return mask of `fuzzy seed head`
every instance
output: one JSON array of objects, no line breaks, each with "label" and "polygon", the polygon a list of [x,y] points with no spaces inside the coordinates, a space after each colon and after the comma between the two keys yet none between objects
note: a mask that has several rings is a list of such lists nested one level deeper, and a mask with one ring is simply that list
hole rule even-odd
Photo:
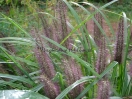
[{"label": "fuzzy seed head", "polygon": [[[64,69],[65,76],[67,85],[68,86],[72,84],[76,81],[80,79],[82,76],[81,70],[77,64],[74,59],[70,59],[68,60],[63,60],[64,65],[63,69]],[[83,89],[83,84],[79,85],[72,90],[70,91],[69,95],[71,99],[75,99],[81,92]]]},{"label": "fuzzy seed head", "polygon": [[54,99],[59,95],[60,91],[58,84],[53,83],[53,82],[44,75],[42,75],[40,76],[40,80],[44,85],[44,91],[47,97],[51,99]]},{"label": "fuzzy seed head", "polygon": [[[41,70],[40,75],[40,80],[44,85],[44,89],[46,96],[47,96],[51,99],[55,99],[56,97],[60,92],[58,84],[53,82],[52,80],[55,75],[56,71],[55,72],[54,66],[51,59],[50,58],[49,54],[46,52],[42,50],[44,47],[45,49],[45,47],[39,34],[35,34],[37,33],[34,31],[32,31],[32,35],[36,40],[37,43],[33,51],[34,51],[34,53],[38,62],[40,67],[40,72]],[[42,48],[40,47],[41,45],[42,47]]]},{"label": "fuzzy seed head", "polygon": [[121,19],[118,26],[118,31],[116,35],[117,38],[116,39],[115,49],[114,56],[114,61],[116,61],[120,64],[122,61],[123,50],[124,42],[124,23],[123,19]]},{"label": "fuzzy seed head", "polygon": [[103,38],[101,40],[103,41],[100,41],[98,54],[97,58],[96,67],[96,71],[100,74],[104,71],[107,65],[106,62],[107,61],[106,57],[107,55],[106,54],[106,50],[105,37],[101,37]]},{"label": "fuzzy seed head", "polygon": [[98,83],[98,90],[97,95],[97,99],[109,99],[110,89],[110,85],[108,80],[100,80]]},{"label": "fuzzy seed head", "polygon": [[[94,38],[95,42],[97,45],[99,47],[102,35],[101,31],[100,30],[94,21]],[[101,14],[100,13],[96,13],[98,14],[95,14],[95,18],[97,21],[101,26],[102,27],[103,27],[103,23]]]}]

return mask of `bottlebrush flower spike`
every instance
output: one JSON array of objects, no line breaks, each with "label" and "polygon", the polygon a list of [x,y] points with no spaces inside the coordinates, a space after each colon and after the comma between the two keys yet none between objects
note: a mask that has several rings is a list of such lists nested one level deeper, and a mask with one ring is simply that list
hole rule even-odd
[{"label": "bottlebrush flower spike", "polygon": [[106,50],[105,37],[101,37],[100,40],[101,40],[99,45],[99,43],[98,42],[99,46],[99,49],[97,58],[96,67],[96,71],[100,74],[104,71],[107,65],[106,62],[107,61],[106,58],[107,54],[106,56]]},{"label": "bottlebrush flower spike", "polygon": [[44,35],[49,38],[53,37],[52,36],[52,30],[49,24],[48,24],[46,16],[42,16],[44,15],[40,13],[39,16],[39,17],[41,20],[43,27],[44,31]]},{"label": "bottlebrush flower spike", "polygon": [[57,21],[58,20],[53,20],[53,32],[54,30],[53,34],[53,38],[52,39],[58,43],[60,43],[59,40],[60,37],[58,31],[59,31],[58,27],[59,25]]},{"label": "bottlebrush flower spike", "polygon": [[[100,44],[99,44],[101,40],[100,39],[102,36],[102,34],[100,30],[94,21],[94,38],[96,45],[97,43],[98,48]],[[102,27],[103,27],[103,23],[101,14],[100,13],[96,13],[98,14],[94,14],[96,15],[94,16],[96,20],[101,26]]]},{"label": "bottlebrush flower spike", "polygon": [[59,17],[61,24],[61,31],[64,36],[66,35],[68,31],[66,22],[66,18],[67,8],[65,3],[61,0],[59,0],[58,3],[58,11],[59,9],[58,13],[59,11],[58,15],[59,13]]},{"label": "bottlebrush flower spike", "polygon": [[125,20],[121,19],[118,26],[118,30],[116,36],[115,50],[114,55],[114,61],[116,61],[120,64],[122,61],[123,48],[124,44],[124,21]]},{"label": "bottlebrush flower spike", "polygon": [[[55,33],[52,29],[54,28],[48,23],[47,18],[47,17],[40,13],[39,16],[39,17],[41,20],[43,27],[44,32],[43,30],[44,33],[42,34],[49,38],[54,40],[55,39],[57,39],[57,36],[55,36]],[[49,47],[54,48],[54,45],[52,43],[48,42],[45,43],[47,43]],[[55,37],[56,38],[54,38],[54,37]]]},{"label": "bottlebrush flower spike", "polygon": [[[107,65],[106,60],[106,58],[107,54],[106,56],[107,49],[106,51],[105,37],[102,37],[99,39],[103,41],[100,41],[99,46],[99,50],[97,60],[96,67],[96,71],[100,74],[105,70]],[[110,84],[109,86],[109,81],[108,81],[106,76],[105,76],[102,78],[103,79],[98,82],[98,86],[97,99],[109,99],[109,95],[110,89],[109,88]]]},{"label": "bottlebrush flower spike", "polygon": [[43,74],[40,76],[40,80],[44,85],[44,91],[47,97],[51,99],[54,99],[59,95],[60,91],[59,87],[57,83],[52,83],[54,82],[49,79]]},{"label": "bottlebrush flower spike", "polygon": [[[94,23],[94,39],[98,47],[98,53],[96,65],[96,71],[100,74],[104,71],[107,65],[106,62],[107,61],[106,58],[107,54],[105,53],[107,52],[106,48],[106,44],[105,37],[101,32],[97,25]],[[97,13],[95,16],[95,18],[97,21],[101,26],[103,29],[103,26],[102,17],[100,13]]]},{"label": "bottlebrush flower spike", "polygon": [[[62,66],[64,73],[67,86],[71,85],[72,84],[76,81],[80,79],[82,77],[82,73],[81,70],[78,65],[75,61],[76,60],[72,59],[69,57],[65,55],[64,54],[64,59],[62,60],[62,64],[65,64]],[[60,20],[58,24],[59,24],[58,27],[60,31],[59,30],[60,35],[60,39],[58,41],[60,42],[68,35],[69,31],[69,30],[66,23],[67,19],[66,20],[67,9],[66,5],[62,0],[58,0],[58,4],[56,9],[57,13],[56,13],[58,20]],[[69,95],[71,99],[74,99],[80,94],[83,89],[83,84],[79,85],[71,91],[70,91]],[[68,49],[72,49],[72,45],[71,47],[70,43],[72,43],[72,42],[71,38],[68,38],[63,45]]]},{"label": "bottlebrush flower spike", "polygon": [[[60,33],[60,37],[59,41],[60,43],[63,39],[64,41],[64,38],[68,35],[69,31],[67,25],[67,7],[65,3],[61,0],[58,0],[58,4],[56,10],[57,8],[56,15],[57,13],[57,17],[59,21],[59,25],[58,28],[59,26],[59,31],[58,32]],[[64,43],[63,45],[67,48],[71,47],[70,46],[69,42],[70,43],[71,43],[70,40],[72,38],[68,38]]]},{"label": "bottlebrush flower spike", "polygon": [[[74,59],[67,59],[69,60],[65,59],[63,60],[64,66],[64,70],[66,81],[67,86],[71,85],[72,84],[76,81],[80,79],[81,79],[82,75],[81,70],[77,64]],[[82,92],[83,88],[83,84],[79,85],[72,90],[70,91],[69,95],[71,99],[74,99]]]},{"label": "bottlebrush flower spike", "polygon": [[35,39],[37,43],[36,44],[35,48],[34,49],[34,53],[38,62],[40,66],[41,71],[44,73],[45,73],[46,76],[50,79],[52,79],[55,75],[55,71],[54,67],[52,63],[52,60],[51,60],[49,55],[48,52],[45,51],[45,46],[43,41],[42,40],[42,39],[35,29],[34,28],[31,32],[31,34]]},{"label": "bottlebrush flower spike", "polygon": [[44,90],[47,96],[51,99],[55,99],[56,96],[60,93],[60,89],[58,85],[57,84],[57,83],[52,82],[53,77],[55,76],[56,72],[52,63],[52,59],[51,61],[50,57],[47,52],[46,52],[42,49],[45,49],[45,47],[39,34],[34,30],[32,30],[31,35],[35,38],[37,43],[35,49],[34,48],[34,53],[38,62],[40,66],[41,74],[40,72],[41,77],[40,78],[41,82],[43,82],[45,86],[44,85]]},{"label": "bottlebrush flower spike", "polygon": [[109,96],[110,92],[110,85],[108,80],[100,80],[98,83],[98,88],[97,95],[97,99],[109,99],[109,98],[110,94]]},{"label": "bottlebrush flower spike", "polygon": [[52,79],[55,75],[55,70],[51,60],[48,54],[46,54],[48,53],[43,51],[43,49],[41,52],[40,48],[36,47],[34,50],[34,53],[38,62],[39,63],[41,72],[46,75],[49,79]]},{"label": "bottlebrush flower spike", "polygon": [[[96,71],[100,74],[106,69],[107,63],[106,57],[108,53],[107,54],[106,45],[105,36],[102,34],[100,30],[94,22],[94,38],[96,45],[97,43],[98,49],[98,53],[96,65]],[[97,99],[109,99],[109,91],[110,93],[109,86],[109,81],[108,81],[106,76],[105,76],[98,82],[98,86]],[[103,27],[102,20],[102,15],[101,17],[100,13],[99,13],[95,15],[95,18],[102,27]]]}]

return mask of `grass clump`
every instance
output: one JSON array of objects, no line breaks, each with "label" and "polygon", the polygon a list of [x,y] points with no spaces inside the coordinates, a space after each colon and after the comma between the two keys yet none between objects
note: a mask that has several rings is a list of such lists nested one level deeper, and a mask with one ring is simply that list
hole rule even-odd
[{"label": "grass clump", "polygon": [[[114,0],[98,8],[92,4],[87,2],[81,3],[91,7],[96,10],[91,11],[87,10],[84,6],[79,4],[75,2],[71,2],[66,0],[60,0],[56,1],[52,1],[54,6],[50,8],[45,8],[45,11],[34,2],[34,8],[30,9],[29,12],[30,13],[26,18],[22,18],[30,25],[24,28],[21,22],[7,16],[1,13],[1,18],[3,27],[10,27],[10,24],[12,24],[10,29],[2,28],[0,41],[1,43],[0,49],[1,61],[1,66],[0,70],[5,71],[0,74],[0,86],[2,90],[11,89],[30,90],[41,94],[51,99],[78,99],[82,98],[91,99],[107,99],[115,97],[122,98],[130,97],[132,95],[131,76],[131,59],[130,55],[131,51],[131,37],[130,35],[131,19],[126,17],[125,13],[120,14],[117,30],[118,31],[114,31],[115,26],[112,26],[106,14],[104,14],[103,9],[110,5],[118,0]],[[14,35],[8,34],[3,36],[3,34],[7,33],[11,28],[11,34],[15,31]],[[92,21],[91,27],[87,27],[88,21]],[[78,9],[84,13],[83,18],[80,12],[76,11]],[[106,25],[111,30],[108,32],[106,32]],[[31,2],[26,6],[31,7]],[[3,68],[6,66],[8,68]],[[45,7],[48,5],[44,5]],[[12,29],[14,27],[14,31]]]}]

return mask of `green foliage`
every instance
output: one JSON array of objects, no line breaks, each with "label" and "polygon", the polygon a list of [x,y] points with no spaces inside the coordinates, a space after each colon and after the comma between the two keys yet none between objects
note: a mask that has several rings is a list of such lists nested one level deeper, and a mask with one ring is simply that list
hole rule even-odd
[{"label": "green foliage", "polygon": [[12,5],[16,6],[21,4],[21,0],[1,0],[0,3],[0,5],[4,6],[5,5],[9,5],[14,4]]},{"label": "green foliage", "polygon": [[[38,2],[42,2],[46,3],[47,0],[0,0],[0,5],[3,6],[10,6],[11,5],[16,6],[20,7],[19,6],[23,5],[24,1],[25,3],[30,2],[34,2],[34,1]],[[51,0],[49,0],[49,1],[50,1]]]},{"label": "green foliage", "polygon": [[0,3],[0,7],[4,1],[5,0],[1,0]]},{"label": "green foliage", "polygon": [[[114,0],[98,8],[94,5],[92,3],[86,2],[79,4],[77,2],[81,2],[84,0],[78,0],[75,2],[71,1],[63,0],[68,8],[67,16],[68,16],[67,24],[69,31],[67,35],[59,42],[56,41],[48,36],[44,35],[43,30],[45,24],[41,23],[45,18],[47,23],[46,25],[47,29],[53,29],[49,33],[50,35],[56,32],[54,26],[58,26],[61,32],[60,25],[52,25],[56,22],[60,22],[61,25],[65,25],[63,24],[56,17],[58,14],[53,11],[52,5],[56,5],[56,0],[36,0],[37,2],[29,0],[22,0],[21,2],[25,7],[20,8],[15,6],[21,1],[9,0],[1,0],[0,4],[5,5],[11,5],[9,13],[3,12],[0,13],[0,35],[0,54],[0,70],[2,71],[0,74],[0,89],[2,90],[0,93],[0,98],[6,97],[8,99],[15,99],[14,94],[18,93],[20,99],[28,98],[31,99],[50,99],[44,96],[51,91],[45,88],[53,88],[57,83],[60,88],[60,94],[55,99],[70,99],[70,91],[84,83],[84,88],[80,94],[75,98],[78,99],[82,98],[91,99],[97,97],[99,93],[97,92],[98,86],[99,81],[107,79],[110,83],[111,91],[110,99],[119,99],[129,97],[132,95],[132,78],[130,74],[130,63],[132,60],[129,56],[128,58],[131,42],[131,35],[130,31],[131,23],[131,19],[126,16],[130,13],[125,5],[131,4],[131,1],[125,1],[124,0],[125,4],[121,5],[114,3],[118,0]],[[124,20],[123,24],[124,41],[123,57],[122,62],[118,62],[111,60],[109,64],[104,69],[102,73],[98,73],[95,66],[98,57],[97,54],[100,50],[98,46],[95,42],[93,35],[90,31],[86,26],[87,22],[91,20],[95,23],[102,34],[106,39],[107,49],[110,53],[109,56],[112,56],[114,49],[113,45],[115,40],[116,32],[111,24],[111,17],[109,19],[108,15],[115,16]],[[40,60],[35,59],[34,55],[36,46],[37,47],[37,51],[41,52],[40,56],[44,55],[42,45],[47,49],[52,50],[51,44],[62,51],[51,51],[47,52],[49,56],[48,61],[50,60],[53,64],[55,72],[54,78],[50,79],[47,77],[46,72],[42,73],[42,68],[40,68]],[[70,59],[75,59],[77,64],[75,65],[79,65],[83,75],[83,77],[73,82],[69,85],[66,84],[67,80],[62,67],[64,65],[62,61],[67,59],[68,56],[70,61]],[[95,17],[94,17],[96,13],[100,13],[109,29],[109,32],[112,37],[109,37],[104,29]],[[71,36],[73,41],[71,44],[74,46],[73,49],[82,47],[83,51],[78,53],[70,50],[64,45]],[[112,7],[113,2],[119,10],[120,8],[120,12],[126,11],[120,14],[110,11],[114,9],[114,4]],[[44,2],[41,8],[38,4]],[[109,5],[109,8],[105,14],[104,12]],[[52,74],[52,72],[48,71],[50,77]],[[16,51],[12,50],[11,46],[13,46]],[[72,63],[66,63],[73,67]],[[114,19],[115,24],[119,22]],[[74,74],[75,71],[71,69],[72,73]],[[9,90],[11,89],[20,89],[18,90]],[[78,75],[74,75],[74,77],[78,77]],[[43,64],[46,68],[46,62],[45,64]],[[45,9],[42,9],[44,5]],[[70,78],[69,81],[74,78]],[[32,91],[26,91],[30,89]],[[83,6],[83,4],[88,6]],[[42,42],[37,42],[40,40]],[[10,93],[15,93],[11,95]],[[127,15],[124,13],[127,12]],[[94,11],[90,9],[94,9]]]}]

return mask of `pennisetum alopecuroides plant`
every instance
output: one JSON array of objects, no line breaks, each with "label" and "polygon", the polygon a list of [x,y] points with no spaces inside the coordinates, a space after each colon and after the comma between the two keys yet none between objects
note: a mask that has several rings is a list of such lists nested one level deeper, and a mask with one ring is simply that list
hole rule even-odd
[{"label": "pennisetum alopecuroides plant", "polygon": [[57,83],[53,82],[52,80],[56,73],[56,72],[53,65],[52,60],[51,60],[49,55],[46,51],[42,50],[46,47],[45,46],[42,40],[42,39],[39,34],[35,31],[35,30],[34,28],[31,32],[31,34],[36,40],[36,46],[34,50],[34,53],[38,62],[39,63],[41,72],[40,73],[40,80],[44,85],[44,91],[47,97],[49,97],[51,99],[55,99],[60,92],[60,89]]},{"label": "pennisetum alopecuroides plant", "polygon": [[123,56],[123,52],[124,42],[124,23],[123,18],[121,18],[119,23],[118,26],[118,30],[116,34],[116,40],[115,44],[114,57],[114,61],[116,61],[120,64],[121,64]]},{"label": "pennisetum alopecuroides plant", "polygon": [[[67,86],[71,85],[73,83],[78,80],[82,77],[82,73],[80,68],[79,66],[73,58],[69,57],[64,55],[62,61],[63,66],[62,68],[64,72],[66,82]],[[65,3],[61,0],[58,0],[57,13],[56,13],[58,17],[59,21],[60,19],[59,25],[59,27],[58,25],[60,31],[58,31],[62,34],[60,34],[61,36],[60,40],[57,41],[62,41],[68,34],[69,33],[69,29],[67,25],[67,7]],[[70,91],[69,96],[72,99],[76,98],[81,92],[83,89],[83,85],[78,85],[77,87]],[[68,49],[72,49],[72,47],[70,43],[73,43],[71,38],[70,37],[67,39],[68,40],[64,42],[63,46],[64,46]]]},{"label": "pennisetum alopecuroides plant", "polygon": [[[96,64],[96,71],[100,74],[105,70],[107,65],[106,62],[107,61],[106,56],[107,52],[106,54],[107,50],[106,49],[106,44],[105,37],[101,32],[97,25],[94,23],[94,38],[96,45],[97,43],[98,48],[98,52]],[[97,99],[109,99],[109,97],[110,87],[108,78],[105,76],[97,83],[98,87],[97,94]],[[95,18],[97,21],[101,26],[101,27],[103,26],[102,17],[100,13],[97,13],[95,16]]]},{"label": "pennisetum alopecuroides plant", "polygon": [[[34,49],[34,53],[38,62],[40,66],[41,73],[40,80],[43,84],[44,82],[44,88],[46,96],[47,96],[51,99],[55,99],[55,97],[59,94],[60,90],[60,89],[57,83],[53,82],[52,80],[56,73],[56,72],[52,63],[52,60],[50,59],[50,55],[42,50],[43,48],[47,48],[44,46],[46,46],[41,37],[37,32],[33,31],[32,30],[32,35],[36,40],[36,48]],[[49,38],[54,40],[59,43],[68,35],[69,31],[68,27],[67,26],[67,22],[66,24],[67,18],[66,16],[67,12],[67,7],[65,3],[61,0],[58,0],[57,5],[55,9],[56,10],[55,13],[56,16],[55,16],[57,20],[53,20],[53,22],[52,26],[53,30],[51,30],[51,26],[48,23],[46,19],[46,17],[42,17],[42,15],[39,15],[40,18],[42,22],[44,30],[44,35]],[[82,73],[80,68],[78,64],[75,61],[75,60],[70,57],[63,55],[62,63],[61,67],[64,72],[65,82],[66,80],[66,86],[68,86],[70,85],[81,78],[82,77]],[[83,89],[83,84],[79,85],[77,87],[70,91],[69,96],[72,99],[76,98],[81,92]],[[64,42],[63,46],[64,46],[68,49],[72,49],[72,47],[70,43],[72,43],[72,42],[71,38],[68,38],[67,41]],[[47,43],[49,47],[54,48],[56,47],[52,46],[51,45],[50,43]]]}]

